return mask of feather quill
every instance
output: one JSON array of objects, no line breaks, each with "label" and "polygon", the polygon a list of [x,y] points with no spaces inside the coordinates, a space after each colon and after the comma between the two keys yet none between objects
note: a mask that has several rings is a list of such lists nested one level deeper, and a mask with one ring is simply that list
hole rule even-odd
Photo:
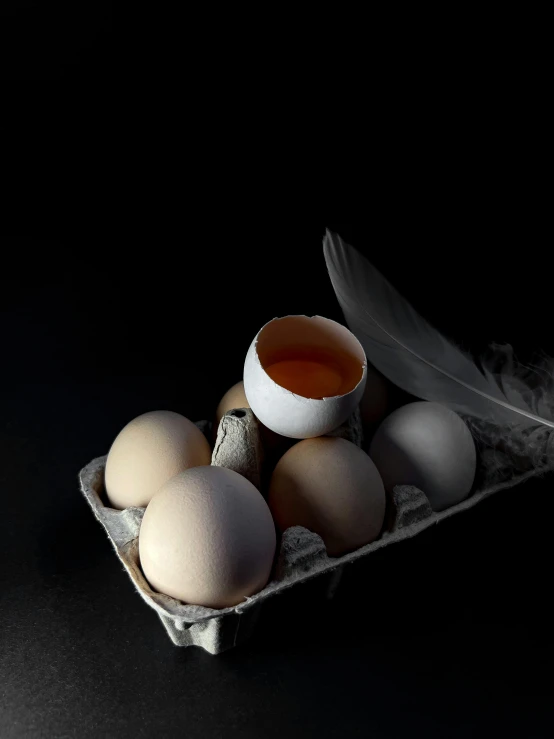
[{"label": "feather quill", "polygon": [[393,383],[414,396],[446,405],[460,413],[469,424],[477,439],[494,452],[494,459],[488,459],[488,468],[498,477],[528,467],[554,469],[554,360],[545,357],[534,370],[517,365],[510,346],[492,345],[490,356],[483,359],[480,368],[472,358],[428,323],[367,260],[337,235],[327,230],[324,240],[324,254],[329,275],[348,326],[364,347],[368,360]]}]

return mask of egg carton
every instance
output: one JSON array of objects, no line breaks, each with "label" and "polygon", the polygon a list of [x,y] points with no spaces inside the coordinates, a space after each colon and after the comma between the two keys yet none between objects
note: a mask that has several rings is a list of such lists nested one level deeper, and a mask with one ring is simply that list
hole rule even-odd
[{"label": "egg carton", "polygon": [[[326,578],[327,597],[333,597],[344,566],[381,548],[416,535],[425,529],[453,515],[470,508],[491,495],[537,474],[538,470],[530,470],[511,479],[479,487],[464,501],[440,512],[433,511],[425,494],[414,486],[402,485],[396,487],[387,504],[387,514],[384,529],[379,539],[352,552],[339,557],[329,557],[320,536],[300,526],[288,528],[278,542],[278,552],[269,582],[263,590],[233,607],[218,609],[186,604],[151,589],[142,572],[139,559],[138,537],[145,508],[133,506],[120,511],[109,507],[104,489],[104,473],[107,455],[92,460],[80,473],[80,487],[95,516],[103,526],[117,554],[141,597],[157,612],[174,644],[180,646],[199,646],[211,654],[218,654],[239,644],[251,633],[265,602],[283,591],[317,577]],[[236,409],[225,414],[220,423],[212,457],[212,464],[235,470],[260,488],[264,467],[264,450],[260,425],[250,409]],[[329,435],[347,438],[361,448],[364,435],[358,410],[343,425]],[[201,421],[196,424],[209,440],[211,436],[211,423]]]}]

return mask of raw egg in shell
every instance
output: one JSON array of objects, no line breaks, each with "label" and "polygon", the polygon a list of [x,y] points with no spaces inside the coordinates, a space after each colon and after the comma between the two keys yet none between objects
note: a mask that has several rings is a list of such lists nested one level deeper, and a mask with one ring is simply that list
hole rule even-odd
[{"label": "raw egg in shell", "polygon": [[359,404],[366,384],[367,364],[364,351],[358,340],[348,329],[332,320],[317,316],[288,316],[274,319],[263,327],[252,342],[246,357],[244,369],[244,391],[253,412],[262,423],[277,434],[298,439],[311,438],[325,434],[340,426]]}]

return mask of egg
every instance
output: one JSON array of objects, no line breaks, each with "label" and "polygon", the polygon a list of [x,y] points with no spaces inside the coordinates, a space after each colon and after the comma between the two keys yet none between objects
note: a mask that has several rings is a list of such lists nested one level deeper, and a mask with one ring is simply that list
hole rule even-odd
[{"label": "egg", "polygon": [[159,490],[146,509],[139,533],[139,552],[141,565],[146,579],[155,590],[187,603],[219,609],[239,604],[265,586],[270,575],[276,546],[275,527],[267,504],[254,485],[239,474],[229,469],[215,466],[205,466],[190,469],[174,477]]},{"label": "egg", "polygon": [[105,488],[108,499],[114,508],[121,509],[133,506],[146,507],[153,496],[162,485],[175,475],[191,467],[210,464],[211,460],[211,447],[202,432],[189,420],[180,414],[169,411],[152,411],[139,416],[126,425],[116,438],[112,445],[108,455],[105,471]]},{"label": "egg", "polygon": [[250,407],[244,391],[244,384],[242,380],[231,387],[225,394],[218,405],[216,412],[216,426],[218,426],[224,414],[233,409]]},{"label": "egg", "polygon": [[388,387],[384,378],[375,368],[368,364],[367,369],[367,378],[364,392],[360,402],[360,409],[362,422],[365,427],[373,427],[382,421],[386,414],[389,397]]},{"label": "egg", "polygon": [[386,501],[384,486],[375,465],[365,452],[349,441],[335,437],[320,437],[300,441],[284,454],[275,467],[270,483],[268,494],[268,502],[276,524],[281,532],[294,525],[302,526],[320,535],[330,556],[339,556],[371,542],[379,536],[384,520]]},{"label": "egg", "polygon": [[397,409],[384,420],[375,433],[370,448],[370,455],[379,470],[387,491],[391,492],[396,484],[411,484],[420,489],[428,497],[431,507],[436,511],[441,511],[465,499],[471,491],[476,471],[476,448],[471,433],[461,417],[448,408],[437,403],[422,401],[408,404]]},{"label": "egg", "polygon": [[340,426],[359,404],[365,388],[367,363],[362,345],[347,328],[331,320],[318,316],[288,316],[271,320],[259,332],[249,348],[244,365],[244,390],[250,406],[257,418],[273,432],[287,437],[302,439],[320,436]]}]

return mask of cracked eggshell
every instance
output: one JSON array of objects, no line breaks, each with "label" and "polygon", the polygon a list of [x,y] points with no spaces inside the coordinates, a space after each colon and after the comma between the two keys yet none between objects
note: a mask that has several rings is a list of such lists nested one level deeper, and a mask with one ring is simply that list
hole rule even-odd
[{"label": "cracked eggshell", "polygon": [[[244,390],[251,408],[258,419],[272,431],[283,436],[299,439],[311,438],[323,435],[340,426],[359,404],[364,392],[367,374],[367,361],[361,344],[348,329],[334,321],[320,316],[311,317],[298,315],[273,319],[262,328],[254,339],[247,353],[244,369]],[[295,376],[288,371],[295,363],[306,369]],[[276,364],[280,367],[284,371],[276,373]],[[280,381],[272,379],[268,371]]]}]

